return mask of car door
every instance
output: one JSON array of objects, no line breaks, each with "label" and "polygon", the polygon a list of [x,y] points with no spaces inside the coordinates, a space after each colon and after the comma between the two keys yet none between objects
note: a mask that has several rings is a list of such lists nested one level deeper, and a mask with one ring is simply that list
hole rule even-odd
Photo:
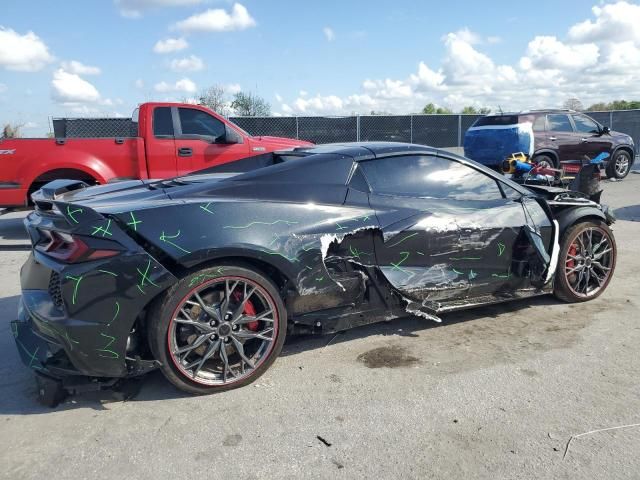
[{"label": "car door", "polygon": [[586,115],[578,114],[574,114],[572,117],[576,132],[580,137],[580,144],[576,148],[579,155],[577,158],[580,159],[585,155],[592,159],[601,153],[606,152],[611,154],[612,150],[612,144],[611,137],[602,135],[601,129],[597,123]]},{"label": "car door", "polygon": [[513,289],[515,280],[512,268],[514,249],[519,242],[522,228],[528,222],[520,199],[507,198],[496,180],[486,173],[457,160],[431,155],[408,155],[359,162],[371,189],[369,200],[378,217],[383,234],[375,243],[376,259],[379,267],[389,282],[403,294],[412,299],[427,302],[436,302],[483,296]]},{"label": "car door", "polygon": [[177,173],[177,157],[174,134],[174,127],[171,107],[157,107],[153,109],[152,118],[152,126],[153,138],[149,141],[145,142],[145,150],[150,178],[156,179],[174,177]]},{"label": "car door", "polygon": [[225,123],[204,109],[185,107],[179,107],[174,109],[174,122],[178,131],[176,135],[176,145],[178,174],[184,174],[230,162],[248,156],[248,145],[244,143],[237,143],[237,138],[232,144],[227,137]]},{"label": "car door", "polygon": [[575,134],[573,127],[568,114],[560,113],[556,114],[547,114],[547,139],[549,143],[555,150],[558,154],[560,161],[576,159],[576,150],[575,145],[580,142],[579,136]]}]

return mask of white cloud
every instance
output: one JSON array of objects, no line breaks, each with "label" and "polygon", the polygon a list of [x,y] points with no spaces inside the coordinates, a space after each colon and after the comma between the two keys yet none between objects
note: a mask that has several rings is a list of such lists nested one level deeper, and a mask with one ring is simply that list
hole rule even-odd
[{"label": "white cloud", "polygon": [[8,89],[8,88],[6,84],[0,83],[0,93],[3,93],[7,91]]},{"label": "white cloud", "polygon": [[164,81],[155,84],[154,88],[157,92],[164,93],[172,92],[193,93],[197,92],[197,87],[195,83],[191,80],[185,77],[177,81],[173,84],[168,83]]},{"label": "white cloud", "polygon": [[170,69],[176,72],[192,72],[204,70],[205,66],[201,58],[194,55],[188,56],[190,57],[179,59],[175,59],[170,62]]},{"label": "white cloud", "polygon": [[563,35],[533,35],[518,61],[513,64],[499,64],[481,46],[495,44],[500,38],[482,37],[466,28],[442,36],[444,54],[440,64],[429,64],[423,61],[417,62],[417,70],[403,78],[365,79],[359,89],[350,95],[338,96],[326,91],[310,97],[300,92],[296,98],[277,99],[279,104],[278,111],[283,114],[334,114],[367,113],[371,110],[395,113],[419,112],[427,102],[457,110],[467,106],[513,109],[560,107],[567,98],[578,97],[585,104],[640,96],[640,27],[640,5],[621,1],[593,7],[593,19],[578,22]]},{"label": "white cloud", "polygon": [[122,16],[129,18],[138,18],[142,16],[143,12],[152,9],[166,7],[177,7],[201,4],[204,0],[114,0],[115,4]]},{"label": "white cloud", "polygon": [[329,27],[324,27],[323,29],[323,33],[328,42],[332,42],[335,38],[335,33],[333,29]]},{"label": "white cloud", "polygon": [[502,38],[498,36],[488,36],[486,40],[487,40],[487,43],[492,44],[497,44],[502,42]]},{"label": "white cloud", "polygon": [[101,73],[101,69],[98,67],[85,65],[78,61],[73,60],[71,61],[63,61],[61,64],[61,68],[66,71],[74,74],[81,75],[98,75]]},{"label": "white cloud", "polygon": [[35,129],[39,127],[38,123],[31,121],[27,121],[22,127],[22,128],[27,129]]},{"label": "white cloud", "polygon": [[188,48],[189,44],[185,39],[181,37],[182,38],[168,38],[163,40],[159,40],[154,46],[153,50],[155,53],[164,54],[179,51]]},{"label": "white cloud", "polygon": [[[277,93],[276,92],[274,96],[277,102],[283,102],[283,97],[279,94]],[[0,92],[2,92],[2,87],[0,84]]]},{"label": "white cloud", "polygon": [[242,89],[240,85],[236,83],[231,83],[233,84],[228,84],[224,86],[225,91],[229,94],[231,95],[235,95],[237,93],[241,92]]},{"label": "white cloud", "polygon": [[145,87],[145,83],[143,79],[138,79],[134,82],[134,86],[138,89],[142,89]]},{"label": "white cloud", "polygon": [[60,68],[54,72],[51,84],[52,88],[52,96],[55,101],[59,103],[79,104],[92,103],[96,103],[100,101],[101,97],[96,87],[76,74],[70,73]]},{"label": "white cloud", "polygon": [[54,61],[54,57],[50,53],[46,44],[34,33],[30,31],[23,35],[20,34],[11,29],[5,28],[0,26],[0,65],[9,70],[32,72],[40,70],[50,63]]},{"label": "white cloud", "polygon": [[246,8],[241,3],[235,3],[232,8],[230,13],[223,9],[209,9],[204,12],[194,15],[176,23],[172,28],[187,32],[221,32],[247,29],[256,25],[255,21],[251,16]]}]

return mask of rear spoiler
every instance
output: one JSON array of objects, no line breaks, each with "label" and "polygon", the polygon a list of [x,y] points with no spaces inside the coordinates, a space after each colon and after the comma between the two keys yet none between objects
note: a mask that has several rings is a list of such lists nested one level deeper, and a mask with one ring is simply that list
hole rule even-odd
[{"label": "rear spoiler", "polygon": [[60,180],[55,180],[44,185],[39,191],[35,192],[32,196],[33,201],[40,200],[50,201],[55,200],[64,194],[73,191],[87,188],[90,186],[82,180],[72,180],[58,179]]}]

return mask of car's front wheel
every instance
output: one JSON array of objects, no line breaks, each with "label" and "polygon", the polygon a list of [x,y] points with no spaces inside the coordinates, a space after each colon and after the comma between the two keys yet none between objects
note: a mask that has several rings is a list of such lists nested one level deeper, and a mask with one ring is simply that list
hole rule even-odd
[{"label": "car's front wheel", "polygon": [[631,157],[629,153],[623,150],[615,153],[615,154],[607,166],[606,173],[608,178],[612,178],[621,179],[625,178],[628,174],[630,170],[631,166]]},{"label": "car's front wheel", "polygon": [[155,358],[161,362],[161,370],[170,382],[180,389],[190,393],[203,394],[227,390],[245,385],[252,382],[266,371],[280,353],[286,334],[286,310],[274,283],[261,273],[243,266],[226,264],[202,269],[183,278],[155,303],[148,316],[148,333],[150,345]]},{"label": "car's front wheel", "polygon": [[613,275],[616,263],[617,251],[615,240],[611,231],[606,223],[596,220],[591,220],[573,225],[564,234],[555,276],[554,293],[559,299],[569,302],[582,302],[596,298],[606,289]]}]

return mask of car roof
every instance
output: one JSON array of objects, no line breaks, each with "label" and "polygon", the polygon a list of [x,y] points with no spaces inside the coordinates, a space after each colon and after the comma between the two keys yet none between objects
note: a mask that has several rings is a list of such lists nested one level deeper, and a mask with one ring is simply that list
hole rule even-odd
[{"label": "car roof", "polygon": [[353,142],[349,143],[341,143],[327,144],[310,147],[299,147],[294,149],[294,152],[298,152],[305,155],[328,154],[332,154],[350,157],[355,161],[361,161],[384,157],[398,154],[427,153],[436,154],[438,149],[428,146],[408,143],[396,142]]}]

